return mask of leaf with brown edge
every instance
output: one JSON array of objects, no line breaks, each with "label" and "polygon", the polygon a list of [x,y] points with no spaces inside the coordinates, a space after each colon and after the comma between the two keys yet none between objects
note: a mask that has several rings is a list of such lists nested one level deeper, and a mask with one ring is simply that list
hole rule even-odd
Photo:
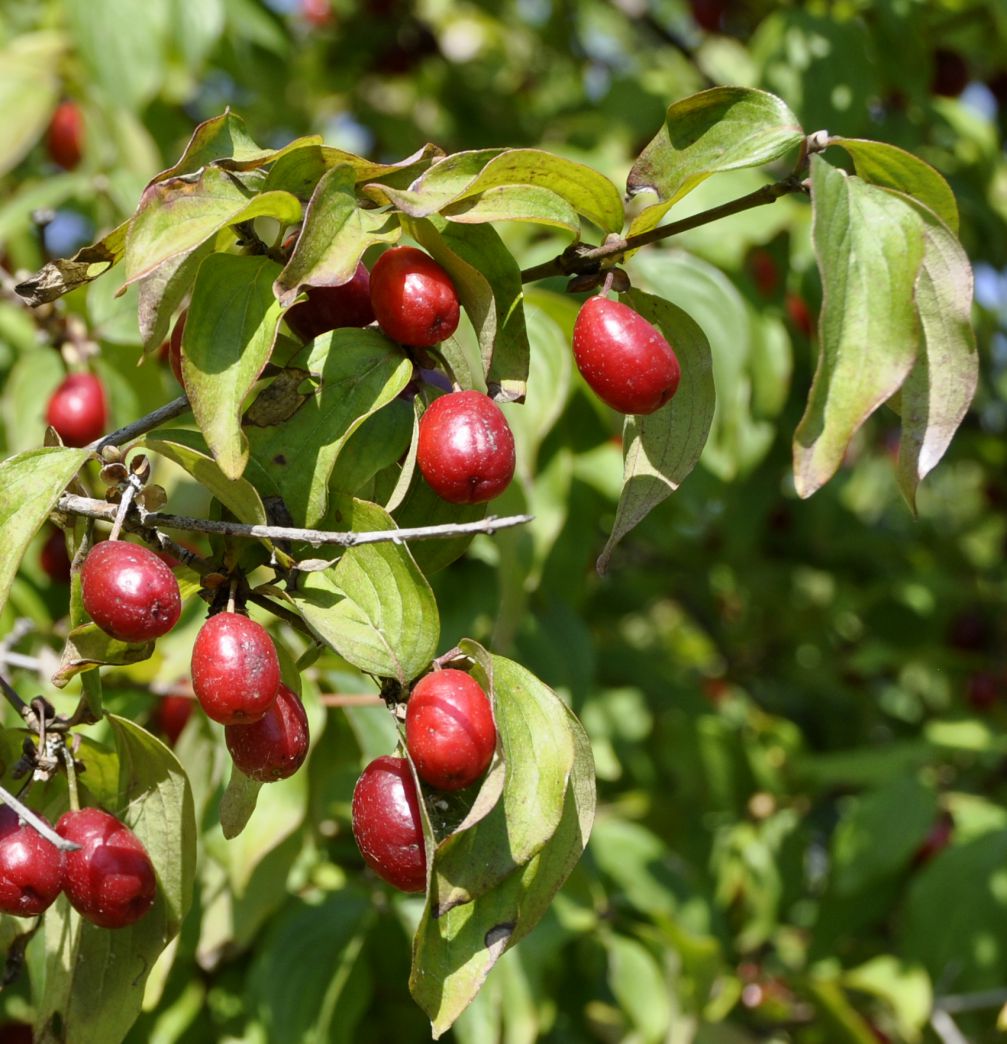
[{"label": "leaf with brown edge", "polygon": [[104,274],[124,257],[127,232],[130,221],[121,224],[95,243],[81,248],[71,259],[56,259],[48,263],[32,276],[15,287],[15,291],[29,306],[34,307],[50,302]]}]

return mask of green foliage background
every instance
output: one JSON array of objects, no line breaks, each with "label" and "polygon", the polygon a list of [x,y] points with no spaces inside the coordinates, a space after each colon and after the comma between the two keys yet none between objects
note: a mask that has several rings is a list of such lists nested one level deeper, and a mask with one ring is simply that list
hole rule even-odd
[{"label": "green foliage background", "polygon": [[[532,526],[476,540],[465,558],[434,576],[444,650],[465,635],[525,665],[568,699],[589,731],[599,776],[599,816],[588,851],[538,929],[504,958],[449,1037],[463,1043],[539,1041],[701,1042],[931,1040],[947,1009],[970,1040],[992,1040],[1007,973],[1007,825],[1004,726],[1007,722],[1007,450],[1007,172],[1003,160],[1004,95],[1007,13],[992,1],[731,5],[719,34],[700,29],[686,4],[671,0],[340,3],[322,28],[288,6],[248,0],[7,0],[0,12],[0,92],[7,125],[0,151],[0,241],[9,270],[32,270],[128,217],[149,177],[178,157],[195,123],[232,105],[264,147],[308,133],[382,161],[397,161],[432,140],[448,151],[501,145],[542,147],[591,164],[620,184],[672,101],[715,83],[761,86],[780,94],[807,128],[892,142],[920,155],[948,177],[960,203],[962,240],[978,272],[979,394],[945,461],[920,487],[916,519],[900,498],[892,454],[899,418],[885,407],[857,435],[838,477],[805,502],[794,493],[789,450],[816,358],[794,301],[817,313],[821,300],[804,201],[785,199],[644,251],[627,266],[635,281],[687,310],[711,340],[719,405],[710,442],[689,481],[614,550],[606,576],[593,571],[613,524],[621,477],[620,427],[573,376],[565,339],[574,312],[560,280],[529,291],[530,323],[546,330],[533,357],[527,422],[517,417],[520,483],[493,510],[532,510]],[[264,791],[247,831],[224,843],[214,816],[226,775],[219,743],[202,720],[187,727],[177,753],[191,774],[201,843],[197,894],[166,975],[154,973],[132,1041],[428,1040],[430,1026],[408,996],[409,942],[420,908],[367,877],[348,831],[349,793],[363,763],[392,747],[392,727],[381,707],[318,710],[309,771]],[[135,298],[114,299],[115,280],[96,283],[67,300],[98,341],[115,419],[124,423],[175,394],[171,376],[152,361],[136,370]],[[0,297],[1,455],[41,444],[43,405],[63,370],[20,307]],[[161,692],[183,675],[200,613],[192,606],[152,660],[107,674],[106,703],[119,714],[148,722]],[[0,638],[24,616],[45,636],[66,612],[66,591],[51,588],[30,552],[0,615]],[[88,145],[80,168],[65,174],[48,163],[40,139],[57,98],[65,94],[84,106]],[[937,47],[968,55],[971,85],[962,99],[931,91]],[[526,267],[553,256],[566,242],[543,229],[508,226],[506,242]],[[747,170],[700,186],[686,214],[758,187],[768,176]],[[172,471],[160,476],[180,513],[202,510],[200,489]],[[0,991],[3,1016],[24,1018],[29,1002],[23,977]],[[331,692],[361,690],[359,676],[322,663],[318,683]],[[930,857],[920,849],[950,825],[950,842]],[[58,214],[43,236],[32,214],[48,207]],[[973,1012],[953,999],[992,992]],[[33,691],[38,677],[16,669],[14,683]],[[74,698],[50,691],[61,710]]]}]

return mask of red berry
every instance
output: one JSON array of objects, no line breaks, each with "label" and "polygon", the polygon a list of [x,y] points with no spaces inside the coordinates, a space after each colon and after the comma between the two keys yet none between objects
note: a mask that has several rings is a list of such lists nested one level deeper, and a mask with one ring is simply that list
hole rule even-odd
[{"label": "red berry", "polygon": [[787,314],[794,327],[806,338],[811,338],[814,332],[814,322],[809,308],[803,297],[795,293],[787,293],[784,303]]},{"label": "red berry", "polygon": [[64,887],[64,854],[27,823],[22,825],[15,810],[3,804],[0,808],[0,912],[22,916],[37,916],[49,907]]},{"label": "red berry", "polygon": [[462,504],[486,502],[501,494],[509,484],[515,469],[515,449],[513,435],[501,410],[488,396],[473,390],[450,393],[435,399],[420,418],[417,452],[417,464],[424,478],[438,495],[449,502]]},{"label": "red berry", "polygon": [[375,318],[370,296],[370,273],[361,261],[351,281],[337,286],[320,286],[307,288],[308,299],[290,308],[285,314],[285,320],[293,332],[306,343],[328,331],[346,327],[364,327],[372,323]]},{"label": "red berry", "polygon": [[957,97],[963,92],[969,83],[970,75],[968,65],[965,59],[959,52],[939,47],[933,54],[934,70],[931,85],[931,89],[934,94],[947,97]]},{"label": "red berry", "polygon": [[477,681],[465,672],[454,669],[444,669],[426,675],[413,688],[407,704],[406,733],[408,750],[421,780],[433,787],[443,790],[460,790],[470,785],[483,774],[492,759],[496,742],[496,731],[489,699]]},{"label": "red berry", "polygon": [[234,762],[243,773],[253,779],[264,783],[285,779],[298,770],[307,755],[309,740],[308,720],[302,704],[296,693],[281,683],[275,701],[258,721],[250,724],[229,725],[225,727],[225,742]]},{"label": "red berry", "polygon": [[182,349],[182,339],[188,311],[183,311],[178,318],[172,331],[168,345],[168,360],[173,373],[180,386],[185,387],[183,378],[182,363],[183,356]]},{"label": "red berry", "polygon": [[83,122],[80,110],[73,101],[64,101],[58,105],[52,117],[47,134],[47,147],[51,160],[66,170],[73,170],[81,161],[83,149]]},{"label": "red berry", "polygon": [[749,255],[747,261],[753,280],[760,295],[767,298],[774,296],[780,285],[780,275],[777,263],[773,256],[767,249],[761,247],[753,250]]},{"label": "red berry", "polygon": [[405,759],[383,755],[371,762],[357,781],[352,798],[352,828],[356,842],[367,865],[384,880],[404,892],[424,892],[426,885],[426,856],[417,793],[408,763]]},{"label": "red berry", "polygon": [[132,831],[114,816],[96,807],[67,812],[60,818],[56,829],[61,836],[82,846],[77,850],[67,853],[64,890],[71,904],[86,919],[104,928],[119,928],[132,924],[146,914],[154,903],[156,892],[156,879],[153,866],[145,847]]},{"label": "red berry", "polygon": [[197,636],[192,650],[191,671],[193,688],[204,710],[210,718],[224,725],[248,724],[260,720],[276,699],[280,683],[279,661],[272,640],[263,627],[246,616],[232,612],[221,612],[207,619]]},{"label": "red berry", "polygon": [[300,11],[301,15],[306,22],[317,28],[322,28],[326,26],[332,21],[333,13],[329,0],[301,0]]},{"label": "red berry", "polygon": [[40,564],[43,570],[50,579],[59,583],[69,583],[71,572],[71,560],[66,545],[66,539],[62,530],[54,528],[47,537],[40,552]]},{"label": "red berry", "polygon": [[174,746],[190,717],[195,705],[195,699],[190,696],[173,694],[161,697],[154,711],[154,723],[158,731],[162,733],[170,745]]},{"label": "red berry", "polygon": [[449,275],[433,258],[417,248],[402,246],[389,249],[378,258],[370,277],[370,295],[374,313],[381,328],[391,339],[412,347],[430,347],[439,343],[454,333],[458,325],[460,313],[457,292]]},{"label": "red berry", "polygon": [[75,373],[67,376],[54,392],[49,401],[46,413],[46,422],[56,430],[65,445],[73,447],[82,447],[100,437],[105,431],[108,419],[107,404],[103,385],[98,377],[89,373]]},{"label": "red berry", "polygon": [[102,541],[90,550],[81,569],[82,597],[85,609],[99,627],[114,638],[129,642],[143,642],[162,636],[174,626],[180,616],[181,600],[178,584],[171,570],[155,553],[144,547],[119,541]]},{"label": "red berry", "polygon": [[670,400],[678,388],[681,372],[676,354],[659,330],[627,305],[596,295],[581,307],[574,324],[573,349],[577,366],[589,386],[607,404],[617,411],[628,414],[650,414]]}]

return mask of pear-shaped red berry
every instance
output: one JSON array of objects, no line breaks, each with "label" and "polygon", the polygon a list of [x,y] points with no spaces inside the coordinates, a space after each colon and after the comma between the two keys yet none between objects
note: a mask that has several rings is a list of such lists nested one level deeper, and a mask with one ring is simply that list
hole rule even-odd
[{"label": "pear-shaped red berry", "polygon": [[370,275],[370,295],[374,313],[382,330],[394,341],[414,347],[432,347],[453,334],[458,325],[460,313],[457,291],[448,273],[429,255],[414,247],[402,246],[392,248],[381,254]]},{"label": "pear-shaped red berry", "polygon": [[592,390],[610,407],[625,414],[650,414],[671,400],[679,385],[681,370],[675,351],[658,329],[626,304],[596,295],[582,305],[574,324],[573,349],[577,367]]},{"label": "pear-shaped red berry", "polygon": [[96,375],[89,373],[75,373],[67,376],[50,397],[46,413],[46,422],[56,430],[65,445],[73,447],[82,447],[104,435],[108,419],[107,403],[103,384]]},{"label": "pear-shaped red berry", "polygon": [[304,341],[310,341],[324,333],[339,328],[369,326],[375,318],[370,296],[370,273],[364,264],[360,262],[353,277],[346,283],[336,286],[307,287],[307,300],[293,306],[283,316],[291,330]]},{"label": "pear-shaped red berry", "polygon": [[225,742],[235,764],[245,775],[260,782],[272,782],[287,778],[295,773],[306,757],[309,743],[309,726],[304,708],[296,693],[281,683],[275,700],[259,720],[250,724],[229,725],[225,727]]}]

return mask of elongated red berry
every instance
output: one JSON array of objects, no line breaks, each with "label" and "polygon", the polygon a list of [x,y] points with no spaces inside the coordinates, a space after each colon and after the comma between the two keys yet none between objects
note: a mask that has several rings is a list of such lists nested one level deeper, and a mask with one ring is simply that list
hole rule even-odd
[{"label": "elongated red berry", "polygon": [[46,412],[46,422],[56,430],[65,445],[73,447],[81,447],[101,437],[105,432],[108,420],[107,403],[103,384],[96,375],[88,373],[75,373],[67,376],[50,397]]},{"label": "elongated red berry", "polygon": [[304,708],[297,694],[281,682],[275,701],[258,721],[248,724],[229,725],[225,727],[225,742],[235,764],[245,775],[260,782],[272,782],[287,778],[297,771],[306,758],[309,742],[309,726]]},{"label": "elongated red berry", "polygon": [[320,286],[307,288],[307,301],[296,304],[286,312],[284,317],[291,330],[304,341],[310,341],[324,333],[339,328],[369,326],[375,318],[370,296],[370,273],[364,264],[360,262],[352,279],[338,286]]},{"label": "elongated red berry", "polygon": [[358,780],[352,797],[352,828],[356,842],[367,865],[384,880],[403,892],[424,892],[426,885],[426,859],[417,792],[408,762],[402,758],[383,756],[371,761]]},{"label": "elongated red berry", "polygon": [[49,578],[59,583],[69,583],[71,575],[71,560],[66,545],[66,537],[61,529],[55,528],[49,534],[42,547],[40,554],[40,564],[43,570]]},{"label": "elongated red berry", "polygon": [[209,717],[224,725],[246,724],[260,720],[276,699],[280,683],[280,669],[275,647],[269,635],[261,625],[242,614],[222,611],[206,620],[193,645],[191,664],[192,685],[198,700]]},{"label": "elongated red berry", "polygon": [[60,103],[54,112],[47,133],[47,147],[51,160],[66,170],[71,170],[77,167],[82,157],[84,128],[80,108],[72,101],[67,100]]},{"label": "elongated red berry", "polygon": [[484,502],[499,496],[510,483],[515,467],[515,447],[513,435],[501,410],[488,396],[473,390],[449,393],[434,400],[420,418],[417,451],[417,465],[426,481],[440,497],[452,503],[467,504]]},{"label": "elongated red berry", "polygon": [[453,334],[458,325],[460,313],[457,291],[449,275],[432,257],[415,247],[401,246],[392,248],[381,254],[370,275],[370,295],[374,313],[381,328],[390,338],[402,344],[417,347],[432,347]]},{"label": "elongated red berry", "polygon": [[26,917],[39,915],[50,906],[64,887],[64,854],[28,824],[21,823],[16,812],[6,804],[0,807],[0,912]]},{"label": "elongated red berry", "polygon": [[682,373],[674,350],[658,329],[626,304],[595,295],[581,307],[574,324],[573,349],[577,367],[592,390],[608,405],[620,412],[628,414],[649,414],[663,406],[676,393]]},{"label": "elongated red berry", "polygon": [[148,641],[163,635],[175,625],[181,612],[181,600],[178,584],[170,568],[153,552],[145,547],[120,541],[103,541],[92,547],[85,560],[81,572],[82,595],[84,607],[98,627],[113,637],[128,642]]},{"label": "elongated red berry", "polygon": [[67,853],[64,890],[72,906],[86,919],[104,928],[120,928],[134,923],[146,914],[154,903],[157,885],[153,865],[143,844],[130,829],[113,815],[97,808],[86,808],[65,813],[60,819],[56,829],[61,836],[82,846],[77,850]]},{"label": "elongated red berry", "polygon": [[471,675],[457,669],[443,669],[424,676],[413,688],[407,704],[406,725],[407,748],[422,782],[441,790],[458,790],[469,786],[484,773],[494,755],[496,732],[490,701],[481,686]]}]

